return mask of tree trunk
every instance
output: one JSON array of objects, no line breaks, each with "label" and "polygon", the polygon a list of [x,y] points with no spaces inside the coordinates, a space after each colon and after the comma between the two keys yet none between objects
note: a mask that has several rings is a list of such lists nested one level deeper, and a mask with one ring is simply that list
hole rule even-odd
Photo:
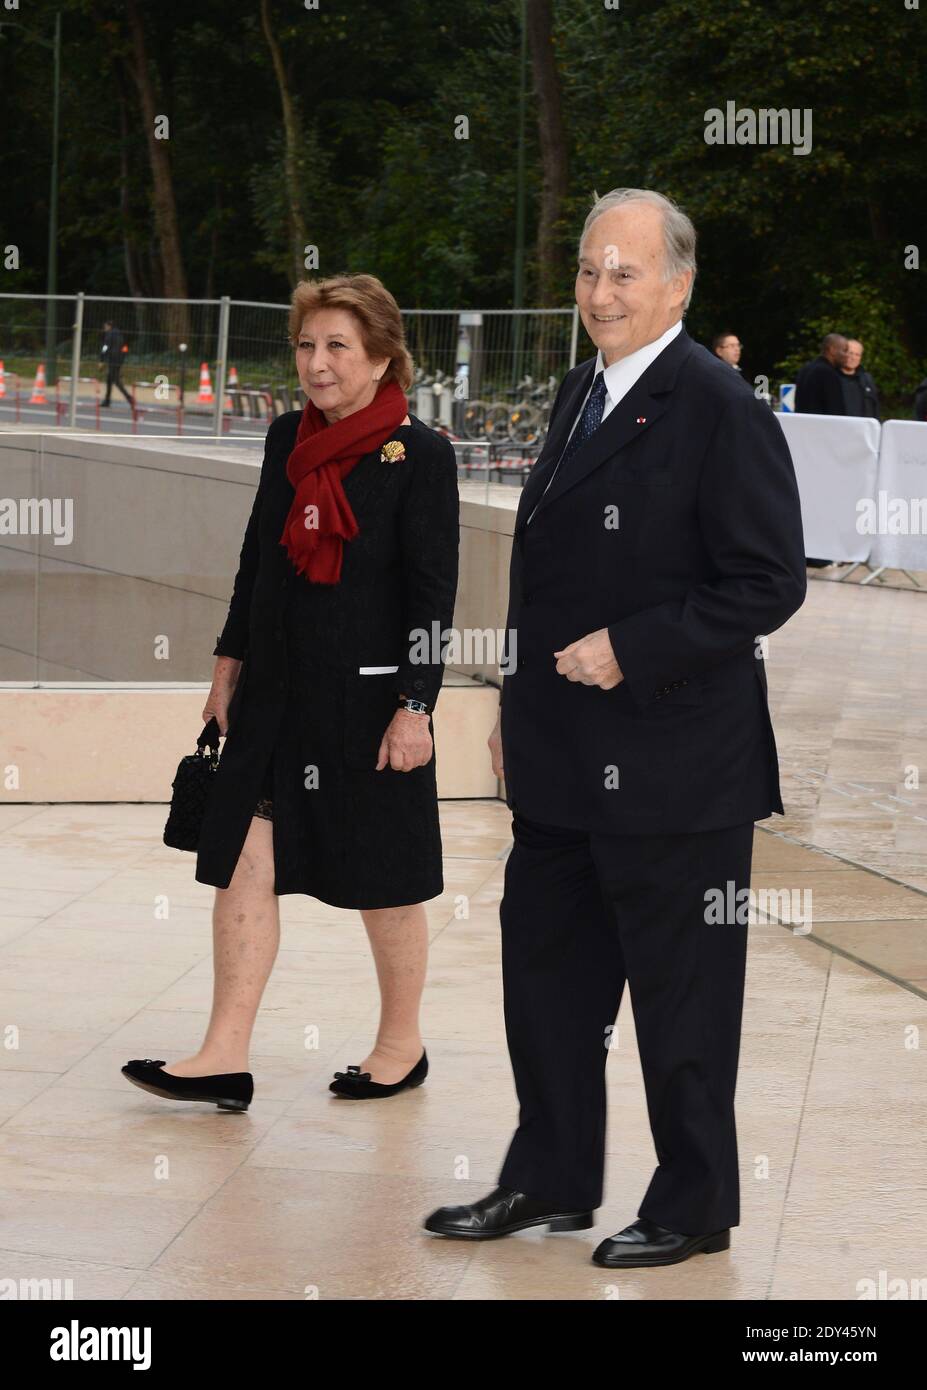
[{"label": "tree trunk", "polygon": [[284,171],[287,211],[287,268],[293,285],[305,277],[304,256],[305,219],[303,211],[300,166],[301,134],[299,116],[289,85],[279,44],[273,31],[270,10],[270,0],[261,0],[261,22],[271,57],[280,97],[284,132]]},{"label": "tree trunk", "polygon": [[140,279],[137,255],[131,232],[128,146],[129,140],[129,126],[126,95],[121,72],[117,72],[116,77],[120,118],[120,174],[119,207],[122,232],[124,267],[129,292],[135,300],[144,297],[144,290]]},{"label": "tree trunk", "polygon": [[215,270],[218,251],[219,228],[221,215],[221,189],[218,179],[214,185],[214,204],[212,225],[209,241],[209,253],[205,280],[204,297],[210,299],[215,297]]},{"label": "tree trunk", "polygon": [[[130,66],[137,88],[147,143],[152,177],[154,223],[158,238],[164,297],[187,300],[188,292],[178,225],[177,213],[167,141],[155,138],[155,119],[159,113],[149,66],[144,27],[136,0],[126,0],[133,56]],[[163,321],[168,333],[169,347],[174,348],[178,342],[189,338],[189,317],[187,304],[164,306],[167,311]]]},{"label": "tree trunk", "polygon": [[553,47],[551,0],[526,0],[526,25],[536,95],[542,174],[542,186],[537,233],[538,303],[543,306],[559,305],[569,301],[569,282],[568,261],[560,224],[564,202],[568,189],[568,149],[562,114],[561,87]]}]

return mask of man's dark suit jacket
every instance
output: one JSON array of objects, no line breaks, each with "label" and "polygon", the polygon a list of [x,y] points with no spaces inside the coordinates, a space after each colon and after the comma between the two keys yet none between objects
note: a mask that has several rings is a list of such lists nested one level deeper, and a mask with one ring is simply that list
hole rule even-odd
[{"label": "man's dark suit jacket", "polygon": [[796,379],[795,402],[795,412],[831,415],[847,415],[840,369],[834,366],[824,356],[819,356],[800,369]]},{"label": "man's dark suit jacket", "polygon": [[851,374],[840,373],[846,415],[880,419],[881,411],[878,393],[873,379],[870,373],[864,369],[858,368]]},{"label": "man's dark suit jacket", "polygon": [[100,360],[118,364],[121,360],[124,340],[124,334],[119,328],[113,327],[102,335],[100,354]]},{"label": "man's dark suit jacket", "polygon": [[[555,401],[547,440],[520,498],[512,547],[506,653],[515,667],[503,680],[501,726],[507,804],[531,820],[605,833],[681,833],[714,829],[782,813],[775,742],[768,711],[766,677],[756,638],[778,629],[801,605],[807,588],[799,497],[791,457],[777,418],[734,371],[690,338],[683,328],[545,489],[594,374],[594,358],[568,372]],[[624,680],[609,691],[558,675],[553,651],[606,626]]]}]

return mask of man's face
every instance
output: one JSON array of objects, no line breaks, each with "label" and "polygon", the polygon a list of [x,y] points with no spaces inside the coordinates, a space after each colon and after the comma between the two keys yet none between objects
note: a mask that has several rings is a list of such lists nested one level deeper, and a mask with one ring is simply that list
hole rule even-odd
[{"label": "man's face", "polygon": [[830,344],[824,353],[825,358],[833,365],[840,367],[844,365],[847,349],[847,339],[840,337]]},{"label": "man's face", "polygon": [[738,338],[734,335],[729,335],[716,347],[716,354],[723,360],[732,365],[738,365],[741,356],[742,346]]},{"label": "man's face", "polygon": [[610,210],[595,219],[583,241],[575,287],[576,302],[586,331],[609,365],[653,341],[681,318],[682,304],[691,282],[691,272],[680,274],[667,281],[663,279],[664,263],[663,219],[660,209],[647,203],[632,203]]},{"label": "man's face", "polygon": [[863,344],[858,340],[847,340],[847,345],[842,365],[844,370],[849,373],[855,372],[861,363],[863,352]]}]

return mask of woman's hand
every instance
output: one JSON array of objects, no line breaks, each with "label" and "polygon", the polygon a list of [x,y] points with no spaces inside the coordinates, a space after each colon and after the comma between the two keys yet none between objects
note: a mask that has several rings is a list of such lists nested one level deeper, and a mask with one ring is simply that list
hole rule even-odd
[{"label": "woman's hand", "polygon": [[394,770],[408,771],[428,763],[432,757],[433,743],[429,727],[429,718],[423,714],[416,714],[404,709],[397,709],[382,739],[375,770],[383,770],[387,764]]},{"label": "woman's hand", "polygon": [[226,736],[228,729],[228,708],[237,683],[242,663],[237,659],[219,656],[216,660],[211,688],[202,712],[204,724],[212,718],[216,718],[221,736]]}]

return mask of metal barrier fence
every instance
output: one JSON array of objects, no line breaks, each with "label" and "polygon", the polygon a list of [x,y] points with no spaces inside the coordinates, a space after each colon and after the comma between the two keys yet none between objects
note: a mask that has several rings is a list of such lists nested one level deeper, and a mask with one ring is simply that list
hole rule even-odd
[{"label": "metal barrier fence", "polygon": [[[287,335],[288,305],[221,299],[186,300],[77,295],[0,294],[0,405],[6,380],[18,380],[20,390],[44,370],[43,388],[60,402],[55,421],[75,427],[81,384],[92,380],[100,358],[104,322],[111,321],[124,335],[121,379],[134,396],[137,389],[179,410],[191,404],[210,407],[216,435],[229,413],[257,415],[267,400],[271,414],[303,403]],[[488,420],[488,410],[534,402],[538,418],[545,416],[557,383],[576,362],[579,322],[576,307],[562,309],[490,310],[403,310],[407,341],[417,368],[416,380],[410,392],[417,413],[429,422],[466,432],[467,422]],[[54,345],[47,359],[46,341]]]}]

